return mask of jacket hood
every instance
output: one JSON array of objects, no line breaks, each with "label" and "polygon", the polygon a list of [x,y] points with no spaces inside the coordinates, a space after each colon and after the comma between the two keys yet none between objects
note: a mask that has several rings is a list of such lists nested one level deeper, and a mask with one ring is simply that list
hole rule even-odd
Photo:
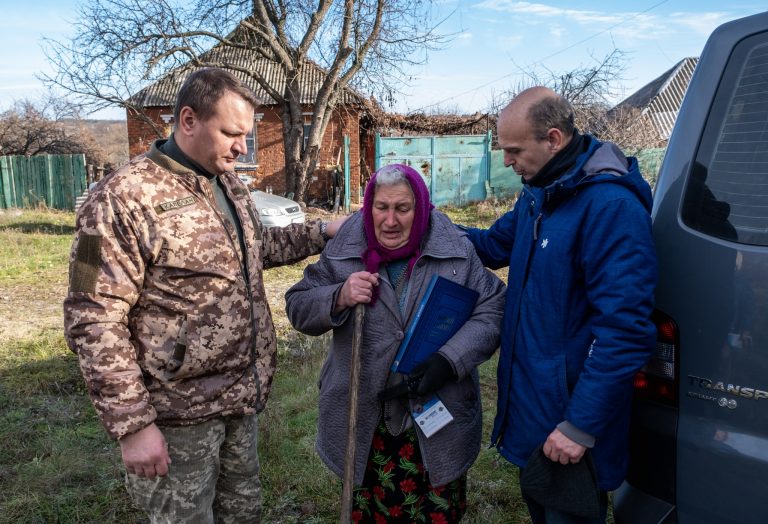
[{"label": "jacket hood", "polygon": [[570,194],[584,186],[597,183],[613,183],[621,185],[632,191],[649,213],[652,207],[652,195],[648,183],[642,178],[637,161],[635,157],[626,157],[615,144],[608,142],[602,142],[590,135],[584,135],[589,144],[584,153],[579,155],[572,169],[544,189],[549,201],[556,201]]}]

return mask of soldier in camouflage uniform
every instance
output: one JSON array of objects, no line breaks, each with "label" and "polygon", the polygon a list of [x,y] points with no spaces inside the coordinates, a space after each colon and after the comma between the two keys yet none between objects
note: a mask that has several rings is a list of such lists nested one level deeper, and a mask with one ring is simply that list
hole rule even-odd
[{"label": "soldier in camouflage uniform", "polygon": [[118,439],[127,473],[127,487],[135,502],[147,511],[153,522],[259,522],[261,503],[256,444],[256,416],[267,400],[276,362],[276,338],[262,280],[262,268],[293,262],[319,252],[339,224],[315,222],[283,228],[262,228],[247,189],[233,172],[237,157],[246,152],[245,138],[252,128],[257,100],[234,76],[219,69],[203,69],[191,74],[180,91],[174,113],[176,129],[169,139],[156,141],[149,152],[101,180],[79,212],[70,263],[69,293],[64,303],[66,339],[77,355],[95,409],[110,436]]}]

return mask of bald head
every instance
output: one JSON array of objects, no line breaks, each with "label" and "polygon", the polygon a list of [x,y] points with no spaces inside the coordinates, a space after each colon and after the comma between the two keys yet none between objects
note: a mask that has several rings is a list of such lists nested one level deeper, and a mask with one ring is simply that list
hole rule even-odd
[{"label": "bald head", "polygon": [[549,88],[538,86],[521,91],[501,112],[497,124],[499,146],[504,150],[505,165],[511,167],[526,180],[531,180],[546,163],[569,143],[573,136],[574,130],[573,110],[569,103],[561,96]]},{"label": "bald head", "polygon": [[548,98],[559,98],[559,95],[551,89],[543,86],[536,86],[526,89],[517,94],[508,105],[504,108],[502,112],[505,112],[509,110],[527,111],[532,105]]},{"label": "bald head", "polygon": [[534,86],[521,92],[500,112],[499,121],[515,122],[515,125],[527,125],[537,139],[544,139],[549,129],[554,128],[560,130],[566,139],[570,138],[574,131],[574,122],[573,109],[569,102],[556,92],[549,88],[541,86]]}]

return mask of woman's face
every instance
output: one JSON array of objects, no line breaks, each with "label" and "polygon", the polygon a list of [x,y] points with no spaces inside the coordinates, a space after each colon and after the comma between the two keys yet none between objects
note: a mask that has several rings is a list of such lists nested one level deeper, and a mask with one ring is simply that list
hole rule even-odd
[{"label": "woman's face", "polygon": [[376,187],[374,195],[372,213],[375,236],[380,245],[387,249],[393,250],[401,247],[408,243],[415,214],[414,207],[415,199],[409,185],[405,183],[399,183],[394,185]]}]

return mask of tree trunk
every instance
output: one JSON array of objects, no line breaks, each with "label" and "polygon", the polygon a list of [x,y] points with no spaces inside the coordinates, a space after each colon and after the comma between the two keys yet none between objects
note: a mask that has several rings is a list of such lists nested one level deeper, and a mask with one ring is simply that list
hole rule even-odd
[{"label": "tree trunk", "polygon": [[283,127],[283,135],[285,166],[285,184],[287,193],[293,193],[293,199],[300,203],[304,204],[303,183],[306,177],[306,171],[302,163],[303,129],[303,118],[301,108],[297,101],[299,97],[290,92],[291,87],[297,88],[289,84],[286,88],[285,101],[281,105],[282,112],[281,116]]}]

